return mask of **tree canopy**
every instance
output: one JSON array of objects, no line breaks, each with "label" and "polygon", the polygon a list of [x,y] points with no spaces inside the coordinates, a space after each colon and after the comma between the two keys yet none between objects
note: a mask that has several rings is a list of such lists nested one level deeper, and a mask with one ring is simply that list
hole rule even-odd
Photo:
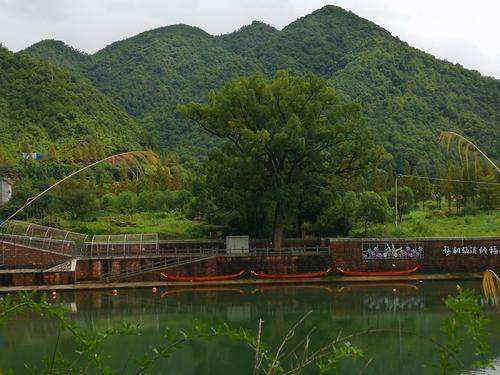
[{"label": "tree canopy", "polygon": [[278,71],[274,79],[268,80],[259,76],[236,79],[219,91],[211,91],[206,103],[193,103],[178,106],[178,110],[182,115],[198,124],[202,129],[224,141],[222,147],[209,156],[208,178],[214,182],[211,186],[218,205],[227,210],[237,210],[243,194],[248,203],[258,206],[267,206],[272,209],[274,246],[279,249],[282,245],[284,228],[289,217],[297,211],[301,199],[311,193],[311,187],[319,181],[326,182],[336,177],[348,177],[376,163],[383,154],[383,149],[375,146],[361,115],[359,106],[342,100],[324,80],[312,74],[301,76],[291,76],[287,71]]}]

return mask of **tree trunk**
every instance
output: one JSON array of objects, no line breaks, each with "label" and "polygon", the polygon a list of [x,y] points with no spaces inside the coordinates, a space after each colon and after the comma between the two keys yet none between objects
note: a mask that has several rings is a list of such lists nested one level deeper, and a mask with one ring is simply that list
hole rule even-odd
[{"label": "tree trunk", "polygon": [[298,238],[302,238],[304,237],[303,228],[303,219],[300,213],[297,215],[296,230],[296,234]]},{"label": "tree trunk", "polygon": [[275,250],[281,250],[283,242],[284,236],[284,208],[282,203],[279,202],[276,204],[275,211],[273,227],[273,245]]}]

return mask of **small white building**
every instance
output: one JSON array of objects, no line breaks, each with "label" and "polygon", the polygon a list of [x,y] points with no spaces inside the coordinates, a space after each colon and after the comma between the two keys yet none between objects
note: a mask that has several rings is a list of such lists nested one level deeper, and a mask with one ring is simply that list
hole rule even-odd
[{"label": "small white building", "polygon": [[249,238],[248,234],[243,236],[227,236],[226,239],[226,245],[227,253],[230,254],[237,254],[248,253],[249,251]]},{"label": "small white building", "polygon": [[12,195],[12,186],[11,182],[7,179],[2,177],[0,177],[0,204],[2,204],[7,203],[10,199]]}]

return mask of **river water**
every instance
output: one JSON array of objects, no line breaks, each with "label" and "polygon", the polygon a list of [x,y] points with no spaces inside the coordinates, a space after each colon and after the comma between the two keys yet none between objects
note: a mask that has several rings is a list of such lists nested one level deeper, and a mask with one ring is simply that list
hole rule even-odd
[{"label": "river water", "polygon": [[[216,327],[226,323],[233,328],[243,327],[256,333],[259,320],[263,319],[263,341],[272,347],[277,346],[290,327],[305,314],[312,311],[291,340],[290,345],[297,344],[311,329],[311,348],[317,347],[340,334],[345,335],[371,330],[383,330],[358,336],[349,341],[364,351],[364,358],[356,361],[344,360],[339,364],[341,374],[412,374],[432,374],[438,371],[431,366],[438,361],[436,342],[443,342],[444,338],[439,326],[448,313],[442,299],[456,291],[457,282],[416,282],[411,283],[298,285],[283,286],[228,287],[185,289],[180,288],[160,289],[155,294],[150,290],[120,290],[115,297],[110,290],[60,293],[57,300],[70,310],[69,316],[86,329],[101,331],[118,326],[120,322],[141,323],[141,335],[114,338],[100,349],[110,357],[108,362],[121,373],[132,373],[133,358],[142,354],[150,348],[163,342],[163,333],[167,327],[173,331],[188,330],[197,325]],[[37,317],[22,317],[9,322],[0,328],[0,370],[11,370],[16,374],[29,373],[24,365],[39,366],[44,357],[50,357],[56,350],[71,358],[74,348],[68,334],[62,333],[58,339],[59,328],[55,321]],[[191,374],[251,374],[253,354],[244,344],[223,338],[206,341],[193,341],[177,351],[170,359],[156,364],[152,373]],[[500,309],[485,305],[487,316],[491,322],[489,327],[492,356],[500,358]],[[471,360],[470,352],[466,350],[460,357],[464,372],[468,371]],[[459,282],[463,288],[471,288],[480,293],[480,281]],[[310,374],[320,373],[313,365],[305,373]]]}]

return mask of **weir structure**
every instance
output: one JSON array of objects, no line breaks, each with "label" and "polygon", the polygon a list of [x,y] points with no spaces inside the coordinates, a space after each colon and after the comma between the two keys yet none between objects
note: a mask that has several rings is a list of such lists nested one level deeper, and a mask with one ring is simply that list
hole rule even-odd
[{"label": "weir structure", "polygon": [[[276,251],[265,241],[253,241],[250,247],[238,253],[228,251],[225,241],[215,240],[174,240],[160,241],[157,234],[87,235],[19,221],[11,221],[0,229],[0,276],[0,284],[16,284],[28,282],[32,279],[40,285],[51,281],[45,275],[57,272],[61,274],[73,273],[55,279],[71,282],[105,282],[135,278],[139,276],[159,272],[165,270],[223,258],[227,259],[249,257],[259,258],[264,257],[286,257],[310,255],[329,255],[329,249],[324,243],[322,247],[316,240],[309,244],[303,241],[290,242],[288,247]],[[9,279],[6,275],[33,274],[33,278],[25,277],[20,281]],[[89,273],[78,269],[90,268]]]},{"label": "weir structure", "polygon": [[500,270],[500,237],[480,238],[403,238],[367,239],[333,238],[287,239],[282,250],[275,250],[268,241],[252,239],[248,243],[248,248],[237,252],[228,250],[225,240],[159,240],[158,234],[101,235],[91,236],[13,220],[2,227],[0,233],[0,286],[47,285],[85,283],[160,281],[160,272],[166,270],[177,276],[213,276],[236,273],[243,269],[267,273],[286,274],[321,271],[330,267],[367,272],[377,272],[412,268],[418,263],[421,267],[419,273],[436,274],[481,272],[487,269]]}]

